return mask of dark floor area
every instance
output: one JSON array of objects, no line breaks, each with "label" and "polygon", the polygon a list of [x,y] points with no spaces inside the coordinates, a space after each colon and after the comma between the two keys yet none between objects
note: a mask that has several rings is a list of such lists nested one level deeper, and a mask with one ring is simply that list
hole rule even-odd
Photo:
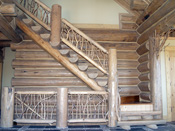
[{"label": "dark floor area", "polygon": [[[97,126],[99,125],[95,126],[93,125],[91,126],[70,126],[66,129],[56,129],[56,127],[54,126],[15,126],[12,128],[1,128],[0,126],[0,131],[125,131],[119,127],[113,128],[109,128],[106,126]],[[131,130],[129,131],[175,131],[175,122],[170,122],[172,123],[168,123],[164,125],[158,125],[158,129],[156,130],[151,129],[144,126],[131,126]]]}]

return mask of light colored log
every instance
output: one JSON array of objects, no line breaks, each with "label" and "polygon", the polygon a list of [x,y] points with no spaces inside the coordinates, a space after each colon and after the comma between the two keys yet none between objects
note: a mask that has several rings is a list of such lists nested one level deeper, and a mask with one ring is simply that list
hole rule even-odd
[{"label": "light colored log", "polygon": [[50,42],[53,47],[55,47],[59,46],[61,40],[60,36],[61,38],[61,6],[57,4],[55,4],[52,6],[51,17],[51,35]]},{"label": "light colored log", "polygon": [[17,15],[15,9],[15,4],[12,4],[4,3],[0,5],[0,13],[4,16],[13,16],[13,17]]},{"label": "light colored log", "polygon": [[[162,111],[162,95],[161,80],[161,76],[160,57],[157,58],[157,53],[153,50],[157,47],[155,46],[160,44],[158,43],[160,42],[158,38],[153,38],[156,40],[152,43],[151,41],[149,45],[150,47],[150,57],[151,55],[150,62],[150,78],[151,94],[152,92],[151,97],[151,99],[153,103],[154,112],[155,111]],[[154,119],[162,119],[162,114],[158,116],[154,116]]]},{"label": "light colored log", "polygon": [[13,127],[13,117],[14,113],[13,115],[14,111],[14,88],[8,87],[3,87],[2,90],[1,106],[1,127]]},{"label": "light colored log", "polygon": [[109,93],[105,91],[69,91],[69,94],[103,94],[107,95]]},{"label": "light colored log", "polygon": [[67,127],[68,111],[68,89],[66,88],[58,88],[57,91],[57,112],[56,123],[56,127],[59,128],[65,128]]},{"label": "light colored log", "polygon": [[117,97],[121,97],[119,96],[117,96],[118,89],[117,72],[117,53],[116,49],[110,49],[109,52],[109,71],[108,82],[109,96],[109,100],[108,98],[109,104],[109,108],[108,125],[110,127],[116,127],[117,113],[116,115],[117,111],[117,106],[118,104]]},{"label": "light colored log", "polygon": [[68,69],[74,74],[87,84],[88,86],[95,90],[105,90],[102,87],[98,86],[96,82],[93,80],[89,78],[88,77],[85,73],[80,71],[76,66],[72,64],[64,57],[59,53],[59,51],[51,47],[49,43],[45,41],[38,35],[33,32],[22,22],[18,19],[17,18],[17,23],[18,27],[22,30],[29,36],[41,47],[53,57],[54,59],[58,61]]},{"label": "light colored log", "polygon": [[158,115],[162,113],[159,111],[136,111],[138,112],[132,111],[133,112],[129,111],[122,111],[121,114],[123,116],[139,116],[152,115]]},{"label": "light colored log", "polygon": [[93,122],[97,123],[101,123],[109,121],[106,119],[71,119],[67,121],[70,123],[80,123],[78,122],[82,123],[86,122],[90,123],[89,122],[95,123]]},{"label": "light colored log", "polygon": [[150,102],[151,100],[151,93],[141,93],[140,96],[141,99],[145,100]]},{"label": "light colored log", "polygon": [[145,120],[141,121],[122,121],[118,122],[118,126],[129,125],[144,125],[157,124],[164,124],[167,122],[164,120]]},{"label": "light colored log", "polygon": [[37,123],[40,124],[46,123],[49,124],[47,123],[52,124],[56,122],[56,120],[40,120],[32,119],[34,120],[28,119],[15,119],[14,122],[20,123],[33,124]]}]

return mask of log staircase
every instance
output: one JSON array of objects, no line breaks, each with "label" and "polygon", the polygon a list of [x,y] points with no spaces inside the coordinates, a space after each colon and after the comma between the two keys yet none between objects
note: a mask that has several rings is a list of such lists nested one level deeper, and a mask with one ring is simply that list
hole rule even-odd
[{"label": "log staircase", "polygon": [[[17,26],[29,36],[30,36],[33,41],[34,42],[39,45],[42,49],[46,51],[47,52],[41,51],[43,52],[21,52],[16,54],[17,56],[21,54],[23,54],[22,56],[30,57],[35,56],[33,57],[38,57],[40,56],[44,58],[45,56],[49,58],[53,58],[68,69],[71,72],[75,75],[86,84],[86,85],[94,90],[100,91],[105,90],[105,87],[107,87],[107,74],[108,76],[107,68],[107,64],[108,54],[107,50],[94,41],[79,30],[66,20],[62,19],[61,42],[60,46],[56,49],[51,46],[49,42],[50,38],[50,29],[48,21],[50,20],[44,20],[48,22],[44,23],[39,19],[33,14],[24,8],[26,6],[22,6],[22,0],[21,3],[15,2],[15,3],[18,7],[22,11],[20,15],[18,15],[17,22]],[[38,1],[35,1],[36,6],[38,3],[43,10],[44,8],[43,12],[51,13],[51,10],[45,6],[45,5]],[[12,85],[15,86],[22,86],[22,82],[21,85],[16,83],[20,83],[17,78],[16,80],[15,77],[12,81]],[[20,44],[25,44],[25,39],[24,41]],[[88,68],[93,66],[93,69]],[[104,76],[99,78],[98,79],[99,76]],[[48,18],[48,13],[47,16],[44,16]],[[94,73],[94,69],[96,70]],[[82,83],[81,80],[80,83]],[[38,86],[40,85],[35,85]]]}]

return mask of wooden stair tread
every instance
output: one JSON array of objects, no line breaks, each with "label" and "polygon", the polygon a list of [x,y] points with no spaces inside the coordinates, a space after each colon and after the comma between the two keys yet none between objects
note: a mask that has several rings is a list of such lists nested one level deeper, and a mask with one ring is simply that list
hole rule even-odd
[{"label": "wooden stair tread", "polygon": [[70,57],[68,58],[71,63],[75,63],[78,62],[79,58],[77,57]]},{"label": "wooden stair tread", "polygon": [[40,33],[42,29],[43,28],[39,25],[35,26],[31,26],[32,30],[37,33]]},{"label": "wooden stair tread", "polygon": [[86,71],[88,72],[86,72],[89,78],[94,79],[98,77],[98,72]]},{"label": "wooden stair tread", "polygon": [[78,63],[78,68],[82,71],[84,71],[88,69],[88,64],[86,63]]},{"label": "wooden stair tread", "polygon": [[68,49],[59,49],[59,52],[63,55],[67,55],[68,54],[70,50]]},{"label": "wooden stair tread", "polygon": [[33,20],[31,19],[26,18],[21,20],[23,21],[23,22],[29,26],[33,26],[34,24]]},{"label": "wooden stair tread", "polygon": [[45,41],[49,41],[50,39],[50,34],[48,33],[43,33],[45,34],[40,34],[41,38],[45,40]]},{"label": "wooden stair tread", "polygon": [[108,81],[104,79],[98,79],[100,80],[96,80],[99,86],[103,86],[102,87],[107,85]]}]

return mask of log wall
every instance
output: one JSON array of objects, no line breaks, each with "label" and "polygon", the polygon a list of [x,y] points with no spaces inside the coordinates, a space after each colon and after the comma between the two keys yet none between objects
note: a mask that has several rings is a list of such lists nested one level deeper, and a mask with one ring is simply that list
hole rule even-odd
[{"label": "log wall", "polygon": [[139,55],[139,59],[138,60],[139,64],[137,68],[140,73],[140,74],[138,78],[139,78],[140,82],[138,85],[139,88],[141,92],[140,95],[140,101],[143,102],[150,102],[151,100],[151,94],[150,79],[150,61],[149,46],[149,41],[146,42],[139,46],[137,50],[136,50]]},{"label": "log wall", "polygon": [[[59,63],[54,60],[48,53],[44,51],[32,41],[28,40],[20,44],[11,44],[11,49],[16,52],[15,58],[12,62],[12,66],[15,70],[14,77],[12,80],[12,86],[16,87],[17,90],[22,90],[22,88],[25,90],[40,89],[44,90],[48,90],[49,87],[52,91],[56,87],[67,87],[73,90],[92,90],[88,87],[79,79],[73,74],[66,69]],[[136,42],[128,41],[129,42],[123,41],[119,42],[114,40],[105,41],[99,39],[98,41],[101,45],[107,49],[112,48],[117,48],[117,63],[119,83],[120,92],[121,96],[138,96],[140,92],[138,86],[139,81],[138,77],[140,73],[138,72],[137,67],[139,63],[138,61],[138,55],[135,50],[138,48],[138,44]],[[97,80],[106,80],[107,78],[105,75],[96,69],[90,64],[87,71],[98,72],[98,76]],[[79,60],[84,61],[84,59],[79,56]],[[43,87],[47,87],[45,88],[43,89]]]}]

